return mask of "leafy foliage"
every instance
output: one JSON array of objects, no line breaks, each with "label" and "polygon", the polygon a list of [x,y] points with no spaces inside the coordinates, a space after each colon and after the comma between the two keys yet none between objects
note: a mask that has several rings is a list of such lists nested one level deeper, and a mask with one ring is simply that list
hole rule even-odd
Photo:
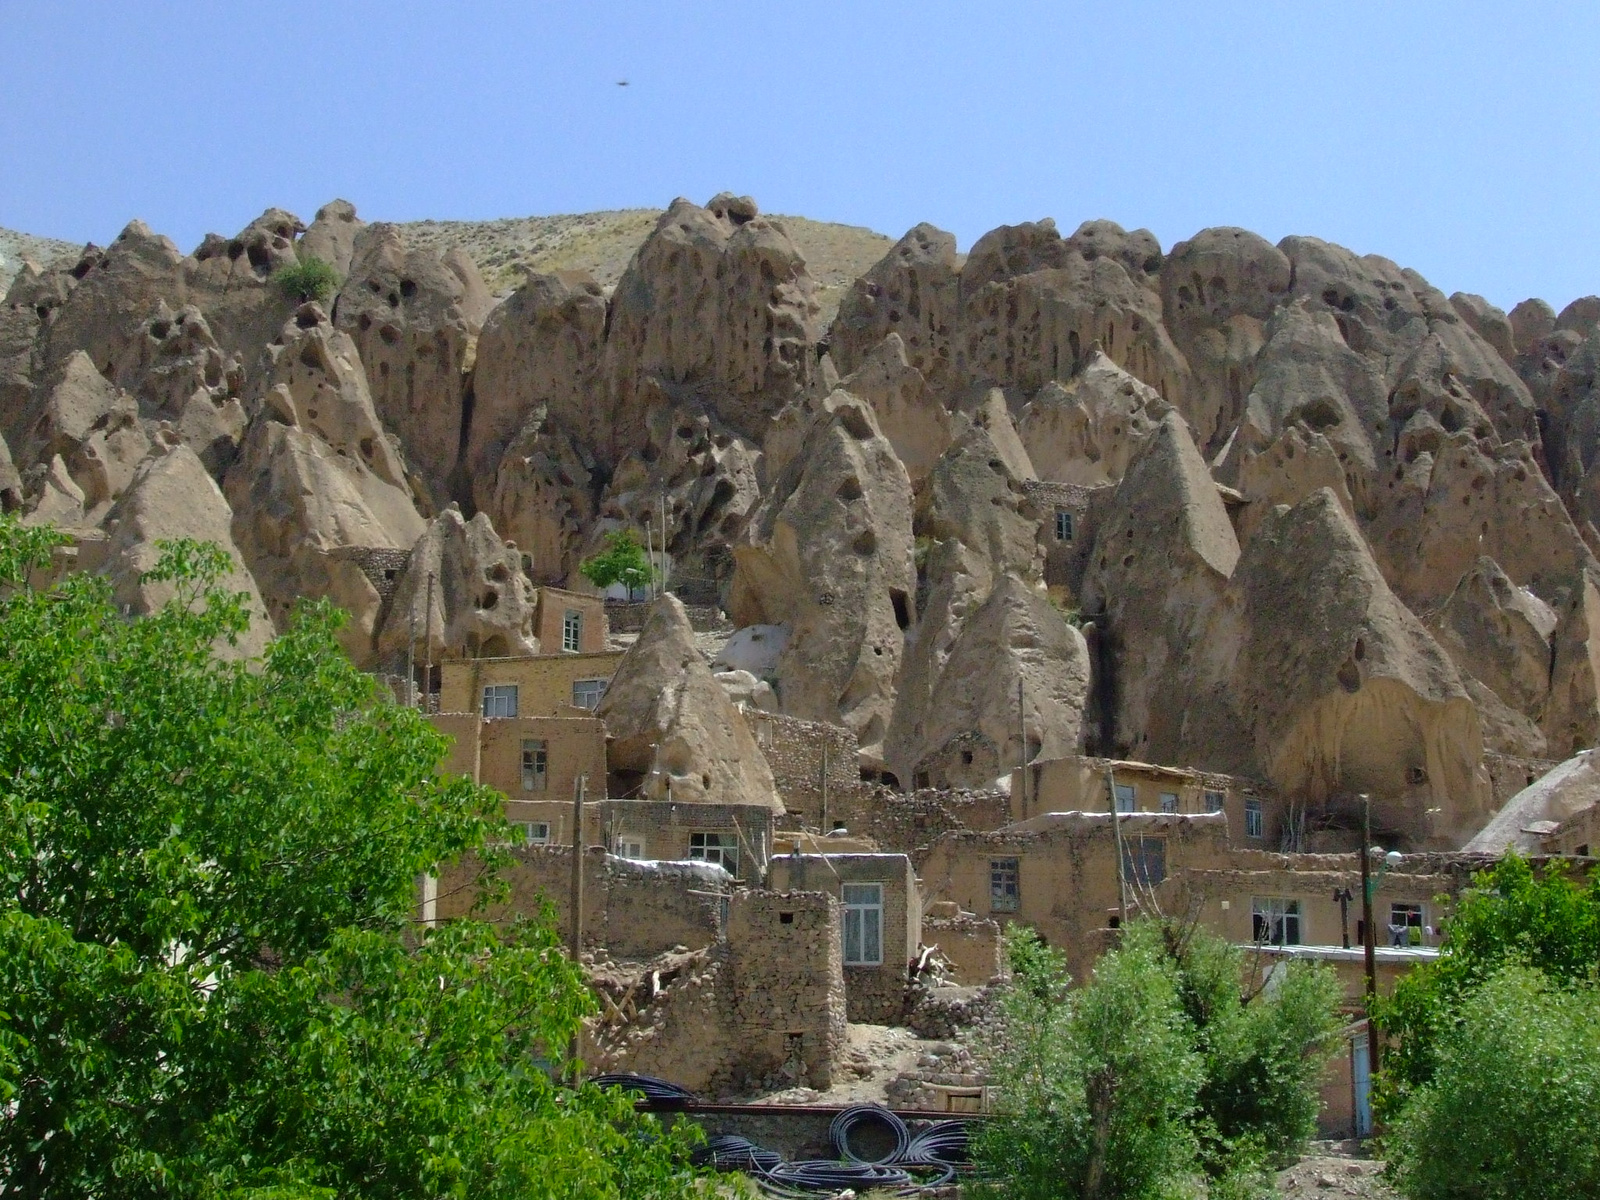
[{"label": "leafy foliage", "polygon": [[338,274],[333,265],[314,255],[307,253],[301,257],[297,263],[282,267],[272,275],[273,280],[290,300],[297,303],[325,300],[335,289],[339,282]]},{"label": "leafy foliage", "polygon": [[1394,1124],[1386,1147],[1400,1188],[1411,1200],[1539,1200],[1600,1195],[1600,1136],[1594,1121],[1600,1110],[1600,992],[1592,987],[1560,988],[1544,973],[1511,964],[1490,977],[1462,1001],[1458,1020],[1442,1031],[1435,1046],[1432,1078],[1416,1089]]},{"label": "leafy foliage", "polygon": [[1290,964],[1268,989],[1247,997],[1241,991],[1245,965],[1240,951],[1211,934],[1156,921],[1140,921],[1126,929],[1120,946],[1102,958],[1088,987],[1069,992],[1062,957],[1023,928],[1008,930],[1007,951],[1013,978],[1002,1004],[1002,1030],[991,1050],[991,1068],[1004,1085],[1002,1118],[985,1126],[977,1148],[995,1196],[1164,1196],[1190,1190],[1203,1171],[1213,1195],[1250,1194],[1265,1186],[1270,1167],[1294,1156],[1314,1130],[1321,1071],[1333,1046],[1339,988],[1330,970],[1302,963]]},{"label": "leafy foliage", "polygon": [[1049,958],[1036,944],[1012,937],[1013,962],[1023,969],[1022,985],[1009,989],[1002,1003],[1002,1030],[992,1052],[992,1068],[1006,1082],[999,1117],[986,1123],[975,1140],[974,1158],[990,1181],[978,1194],[1027,1198],[1072,1196],[1137,1199],[1170,1196],[1194,1167],[1195,1142],[1188,1120],[1201,1079],[1201,1060],[1193,1048],[1170,961],[1152,938],[1131,937],[1099,961],[1092,980],[1082,989],[1063,993],[1064,975],[1048,976]]},{"label": "leafy foliage", "polygon": [[624,584],[630,594],[649,585],[656,577],[656,573],[637,537],[630,528],[607,534],[605,547],[600,553],[579,565],[580,573],[596,587],[603,590],[617,583]]},{"label": "leafy foliage", "polygon": [[0,1175],[7,1193],[46,1197],[682,1195],[688,1188],[671,1139],[619,1097],[559,1088],[539,1065],[560,1055],[592,1001],[546,920],[503,932],[472,920],[420,932],[412,925],[418,877],[469,852],[493,869],[508,834],[495,793],[433,771],[445,744],[418,714],[389,703],[337,648],[338,614],[323,604],[305,606],[260,662],[223,661],[214,651],[246,630],[244,600],[216,587],[227,561],[214,546],[172,544],[152,575],[173,584],[174,599],[147,619],[124,620],[102,579],[70,575],[46,591],[27,586],[30,568],[44,566],[56,536],[0,518],[0,1098]]},{"label": "leafy foliage", "polygon": [[1519,964],[1541,972],[1557,985],[1570,986],[1593,979],[1600,966],[1600,873],[1582,888],[1555,868],[1537,876],[1526,861],[1513,853],[1479,876],[1463,895],[1449,924],[1439,960],[1414,969],[1376,1009],[1377,1021],[1394,1044],[1384,1057],[1378,1099],[1380,1112],[1386,1117],[1399,1113],[1411,1091],[1432,1079],[1442,1039],[1460,1019],[1460,1009],[1470,996],[1506,965]]}]

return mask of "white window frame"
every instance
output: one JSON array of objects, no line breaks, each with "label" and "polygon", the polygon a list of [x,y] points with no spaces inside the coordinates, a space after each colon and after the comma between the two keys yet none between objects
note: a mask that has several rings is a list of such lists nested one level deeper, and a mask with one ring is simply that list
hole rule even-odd
[{"label": "white window frame", "polygon": [[1253,896],[1251,901],[1252,941],[1257,943],[1278,946],[1307,944],[1300,901],[1294,898]]},{"label": "white window frame", "polygon": [[1073,542],[1075,531],[1075,518],[1073,512],[1066,510],[1057,510],[1055,514],[1055,532],[1057,541],[1069,544]]},{"label": "white window frame", "polygon": [[845,966],[880,966],[884,963],[883,946],[883,885],[879,883],[841,883],[843,938],[843,961]]},{"label": "white window frame", "polygon": [[1264,835],[1264,812],[1261,800],[1255,797],[1247,797],[1244,806],[1244,830],[1246,837],[1254,839],[1262,839]]},{"label": "white window frame", "polygon": [[[579,679],[572,682],[572,705],[586,711],[596,711],[608,687],[608,679]],[[593,702],[589,704],[580,702],[580,688],[585,697],[592,694]]]},{"label": "white window frame", "polygon": [[689,860],[710,862],[721,864],[731,875],[738,876],[739,851],[737,834],[729,831],[691,831],[688,855]]},{"label": "white window frame", "polygon": [[1226,796],[1225,792],[1217,790],[1207,789],[1204,793],[1205,812],[1210,813],[1218,813],[1225,811]]},{"label": "white window frame", "polygon": [[1161,792],[1159,796],[1160,802],[1160,812],[1168,814],[1176,814],[1179,810],[1179,795],[1175,792]]},{"label": "white window frame", "polygon": [[614,855],[620,858],[638,861],[646,859],[645,842],[642,837],[630,834],[621,834],[616,837]]},{"label": "white window frame", "polygon": [[[1386,933],[1392,945],[1410,946],[1410,929],[1415,928],[1422,932],[1424,939],[1427,931],[1426,906],[1418,902],[1393,901],[1390,905],[1389,919]],[[1395,941],[1397,927],[1402,927],[1405,931],[1400,942]],[[1397,923],[1396,916],[1403,916],[1405,921]]]},{"label": "white window frame", "polygon": [[577,653],[581,651],[583,623],[583,613],[577,610],[568,609],[563,612],[562,647],[564,653]]},{"label": "white window frame", "polygon": [[1135,785],[1115,783],[1116,811],[1120,813],[1130,813],[1138,811],[1137,806],[1137,791]]},{"label": "white window frame", "polygon": [[496,719],[517,718],[519,705],[518,684],[484,684],[481,697],[482,703],[481,711],[484,719]]},{"label": "white window frame", "polygon": [[523,739],[521,745],[521,757],[520,762],[522,790],[526,792],[544,791],[548,789],[548,742],[543,739]]},{"label": "white window frame", "polygon": [[1020,904],[1020,858],[1011,857],[990,859],[990,912],[1017,912]]},{"label": "white window frame", "polygon": [[549,845],[551,841],[551,830],[549,822],[543,821],[527,821],[521,822],[525,835],[525,844],[534,845]]}]

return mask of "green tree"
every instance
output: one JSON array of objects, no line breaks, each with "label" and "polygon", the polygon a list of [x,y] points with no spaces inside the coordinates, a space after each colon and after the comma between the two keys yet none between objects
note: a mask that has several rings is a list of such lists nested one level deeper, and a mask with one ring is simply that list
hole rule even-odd
[{"label": "green tree", "polygon": [[984,1124],[975,1141],[974,1158],[987,1181],[977,1194],[1031,1200],[1067,1196],[1096,1200],[1140,1200],[1173,1195],[1194,1172],[1195,1141],[1188,1121],[1203,1069],[1181,1006],[1175,972],[1157,940],[1131,929],[1122,945],[1101,958],[1088,985],[1069,992],[1059,956],[1042,949],[1029,933],[1013,934],[1009,944],[1019,981],[1003,997],[1000,1030],[991,1051],[991,1070],[1004,1081],[997,1118]]},{"label": "green tree", "polygon": [[1182,929],[1164,924],[1163,936],[1177,971],[1180,995],[1204,1064],[1204,1080],[1197,1095],[1195,1122],[1206,1170],[1215,1177],[1284,1165],[1298,1155],[1315,1130],[1322,1072],[1336,1047],[1340,990],[1335,974],[1324,965],[1293,961],[1280,966],[1265,988],[1248,995],[1240,990],[1245,974],[1244,951],[1200,928]]},{"label": "green tree", "polygon": [[1558,986],[1574,986],[1593,979],[1600,966],[1600,872],[1582,887],[1556,867],[1537,875],[1525,860],[1511,853],[1488,871],[1479,873],[1451,916],[1439,959],[1412,970],[1376,1010],[1377,1021],[1393,1043],[1385,1055],[1378,1094],[1379,1112],[1387,1119],[1400,1111],[1411,1091],[1432,1079],[1442,1038],[1460,1019],[1460,1008],[1475,991],[1508,964],[1521,964],[1542,973]]},{"label": "green tree", "polygon": [[333,265],[312,254],[305,254],[295,263],[279,268],[271,277],[288,299],[296,303],[325,300],[336,288],[339,282],[338,274]]},{"label": "green tree", "polygon": [[656,573],[637,537],[630,528],[606,534],[604,550],[582,563],[579,568],[581,574],[596,587],[603,590],[617,583],[624,584],[630,594],[647,586],[656,578]]},{"label": "green tree", "polygon": [[1600,1026],[1600,992],[1591,986],[1561,988],[1544,972],[1510,964],[1492,975],[1461,1002],[1458,1018],[1438,1036],[1431,1080],[1416,1088],[1385,1139],[1399,1189],[1412,1200],[1551,1200],[1600,1195]]},{"label": "green tree", "polygon": [[260,662],[226,661],[215,653],[246,629],[244,600],[216,587],[227,560],[214,546],[171,544],[151,577],[174,585],[174,599],[148,618],[124,619],[103,580],[75,574],[42,591],[27,584],[31,569],[44,570],[55,535],[0,518],[0,1174],[4,1193],[33,1197],[418,1196],[675,1196],[689,1189],[674,1142],[617,1095],[559,1088],[539,1064],[558,1059],[592,1001],[547,921],[528,921],[503,934],[476,920],[420,931],[412,924],[419,877],[471,851],[492,870],[508,833],[493,792],[434,772],[445,743],[415,712],[391,704],[337,649],[338,614],[324,604],[305,605]]}]

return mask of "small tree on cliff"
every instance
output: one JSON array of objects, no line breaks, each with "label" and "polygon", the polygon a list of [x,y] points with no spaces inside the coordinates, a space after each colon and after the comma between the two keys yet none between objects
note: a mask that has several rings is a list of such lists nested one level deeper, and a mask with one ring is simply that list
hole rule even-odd
[{"label": "small tree on cliff", "polygon": [[579,566],[580,573],[592,584],[603,591],[614,584],[621,583],[627,588],[630,596],[652,583],[657,575],[637,537],[630,528],[606,534],[605,549]]}]

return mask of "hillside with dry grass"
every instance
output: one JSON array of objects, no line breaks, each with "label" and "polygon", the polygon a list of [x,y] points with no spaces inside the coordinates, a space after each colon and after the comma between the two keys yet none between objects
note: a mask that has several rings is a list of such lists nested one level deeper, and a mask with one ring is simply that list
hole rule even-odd
[{"label": "hillside with dry grass", "polygon": [[82,247],[75,244],[54,239],[38,237],[0,227],[0,295],[5,290],[25,259],[30,258],[45,267],[58,258],[77,254]]},{"label": "hillside with dry grass", "polygon": [[[398,225],[408,244],[441,252],[460,245],[474,260],[492,291],[503,292],[517,285],[524,271],[587,270],[606,288],[615,284],[632,255],[654,227],[662,209],[629,209],[581,214],[474,221],[419,221]],[[817,287],[824,322],[831,320],[845,289],[890,249],[893,239],[869,229],[782,215],[779,219],[805,258]]]}]

